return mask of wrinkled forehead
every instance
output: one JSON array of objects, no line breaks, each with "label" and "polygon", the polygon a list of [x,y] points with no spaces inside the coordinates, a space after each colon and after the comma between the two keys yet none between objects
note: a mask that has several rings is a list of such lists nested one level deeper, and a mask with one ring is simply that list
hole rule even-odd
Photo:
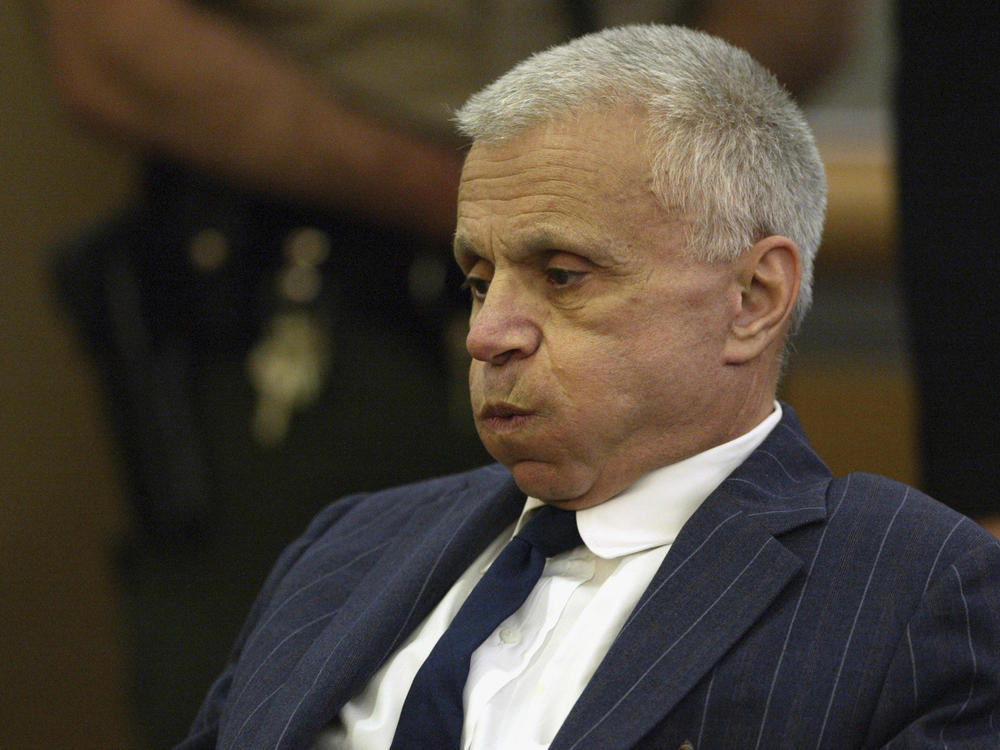
[{"label": "wrinkled forehead", "polygon": [[578,112],[533,126],[503,139],[475,141],[470,148],[462,171],[459,194],[459,202],[487,199],[519,192],[530,192],[540,198],[560,195],[562,184],[568,182],[592,193],[594,198],[613,198],[619,195],[649,190],[653,183],[648,151],[644,117],[629,110],[613,110],[597,109]]},{"label": "wrinkled forehead", "polygon": [[459,189],[456,250],[468,246],[470,240],[488,224],[493,231],[500,225],[542,237],[555,224],[561,231],[572,225],[596,241],[601,234],[623,236],[629,226],[676,222],[684,219],[664,206],[654,188],[651,165],[648,157],[644,114],[633,111],[595,109],[531,127],[505,139],[475,141],[466,158]]}]

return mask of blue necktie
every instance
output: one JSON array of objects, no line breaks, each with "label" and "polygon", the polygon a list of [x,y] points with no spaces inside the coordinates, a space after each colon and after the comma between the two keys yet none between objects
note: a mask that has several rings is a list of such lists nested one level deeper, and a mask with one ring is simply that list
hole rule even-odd
[{"label": "blue necktie", "polygon": [[464,722],[463,693],[473,652],[501,623],[522,605],[540,578],[546,559],[574,548],[582,543],[576,524],[575,513],[545,505],[506,546],[470,594],[417,673],[405,700],[390,750],[459,750]]}]

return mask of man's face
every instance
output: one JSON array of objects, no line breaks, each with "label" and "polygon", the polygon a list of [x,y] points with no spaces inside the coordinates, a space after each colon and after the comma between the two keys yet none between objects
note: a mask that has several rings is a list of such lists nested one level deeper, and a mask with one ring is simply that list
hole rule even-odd
[{"label": "man's face", "polygon": [[648,472],[740,435],[732,417],[739,412],[738,395],[727,378],[722,350],[741,295],[735,266],[694,261],[683,252],[683,225],[653,197],[638,117],[592,114],[532,129],[506,143],[474,145],[466,161],[459,193],[456,258],[467,275],[473,298],[467,347],[473,358],[470,373],[471,399],[478,432],[488,451],[510,469],[523,492],[577,510],[605,501]]}]

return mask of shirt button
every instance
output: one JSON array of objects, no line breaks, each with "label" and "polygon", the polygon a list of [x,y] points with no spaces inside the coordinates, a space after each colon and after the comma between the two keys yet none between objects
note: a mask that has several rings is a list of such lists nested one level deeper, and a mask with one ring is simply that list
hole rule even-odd
[{"label": "shirt button", "polygon": [[518,629],[511,627],[505,627],[500,630],[499,636],[502,643],[508,645],[517,645],[521,640],[521,634]]}]

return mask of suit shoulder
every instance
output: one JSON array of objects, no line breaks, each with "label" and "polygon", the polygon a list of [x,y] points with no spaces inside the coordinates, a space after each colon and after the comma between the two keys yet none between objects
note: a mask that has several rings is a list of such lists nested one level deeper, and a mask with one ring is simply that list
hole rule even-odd
[{"label": "suit shoulder", "polygon": [[917,489],[901,482],[880,475],[858,472],[834,479],[828,487],[828,506],[831,516],[842,515],[841,522],[857,523],[862,522],[874,532],[884,528],[888,539],[905,540],[905,545],[937,550],[942,556],[960,555],[974,548],[995,545],[997,540],[975,522]]},{"label": "suit shoulder", "polygon": [[405,538],[405,547],[412,547],[417,539],[423,538],[453,511],[455,504],[470,496],[469,487],[484,489],[475,496],[487,498],[504,485],[505,470],[489,466],[465,473],[422,481],[378,491],[346,496],[332,503],[315,517],[305,533],[286,548],[272,572],[265,589],[265,599],[288,597],[305,582],[326,579],[332,571],[337,571],[338,591],[347,591],[363,577],[373,562],[386,550],[394,548]]}]

